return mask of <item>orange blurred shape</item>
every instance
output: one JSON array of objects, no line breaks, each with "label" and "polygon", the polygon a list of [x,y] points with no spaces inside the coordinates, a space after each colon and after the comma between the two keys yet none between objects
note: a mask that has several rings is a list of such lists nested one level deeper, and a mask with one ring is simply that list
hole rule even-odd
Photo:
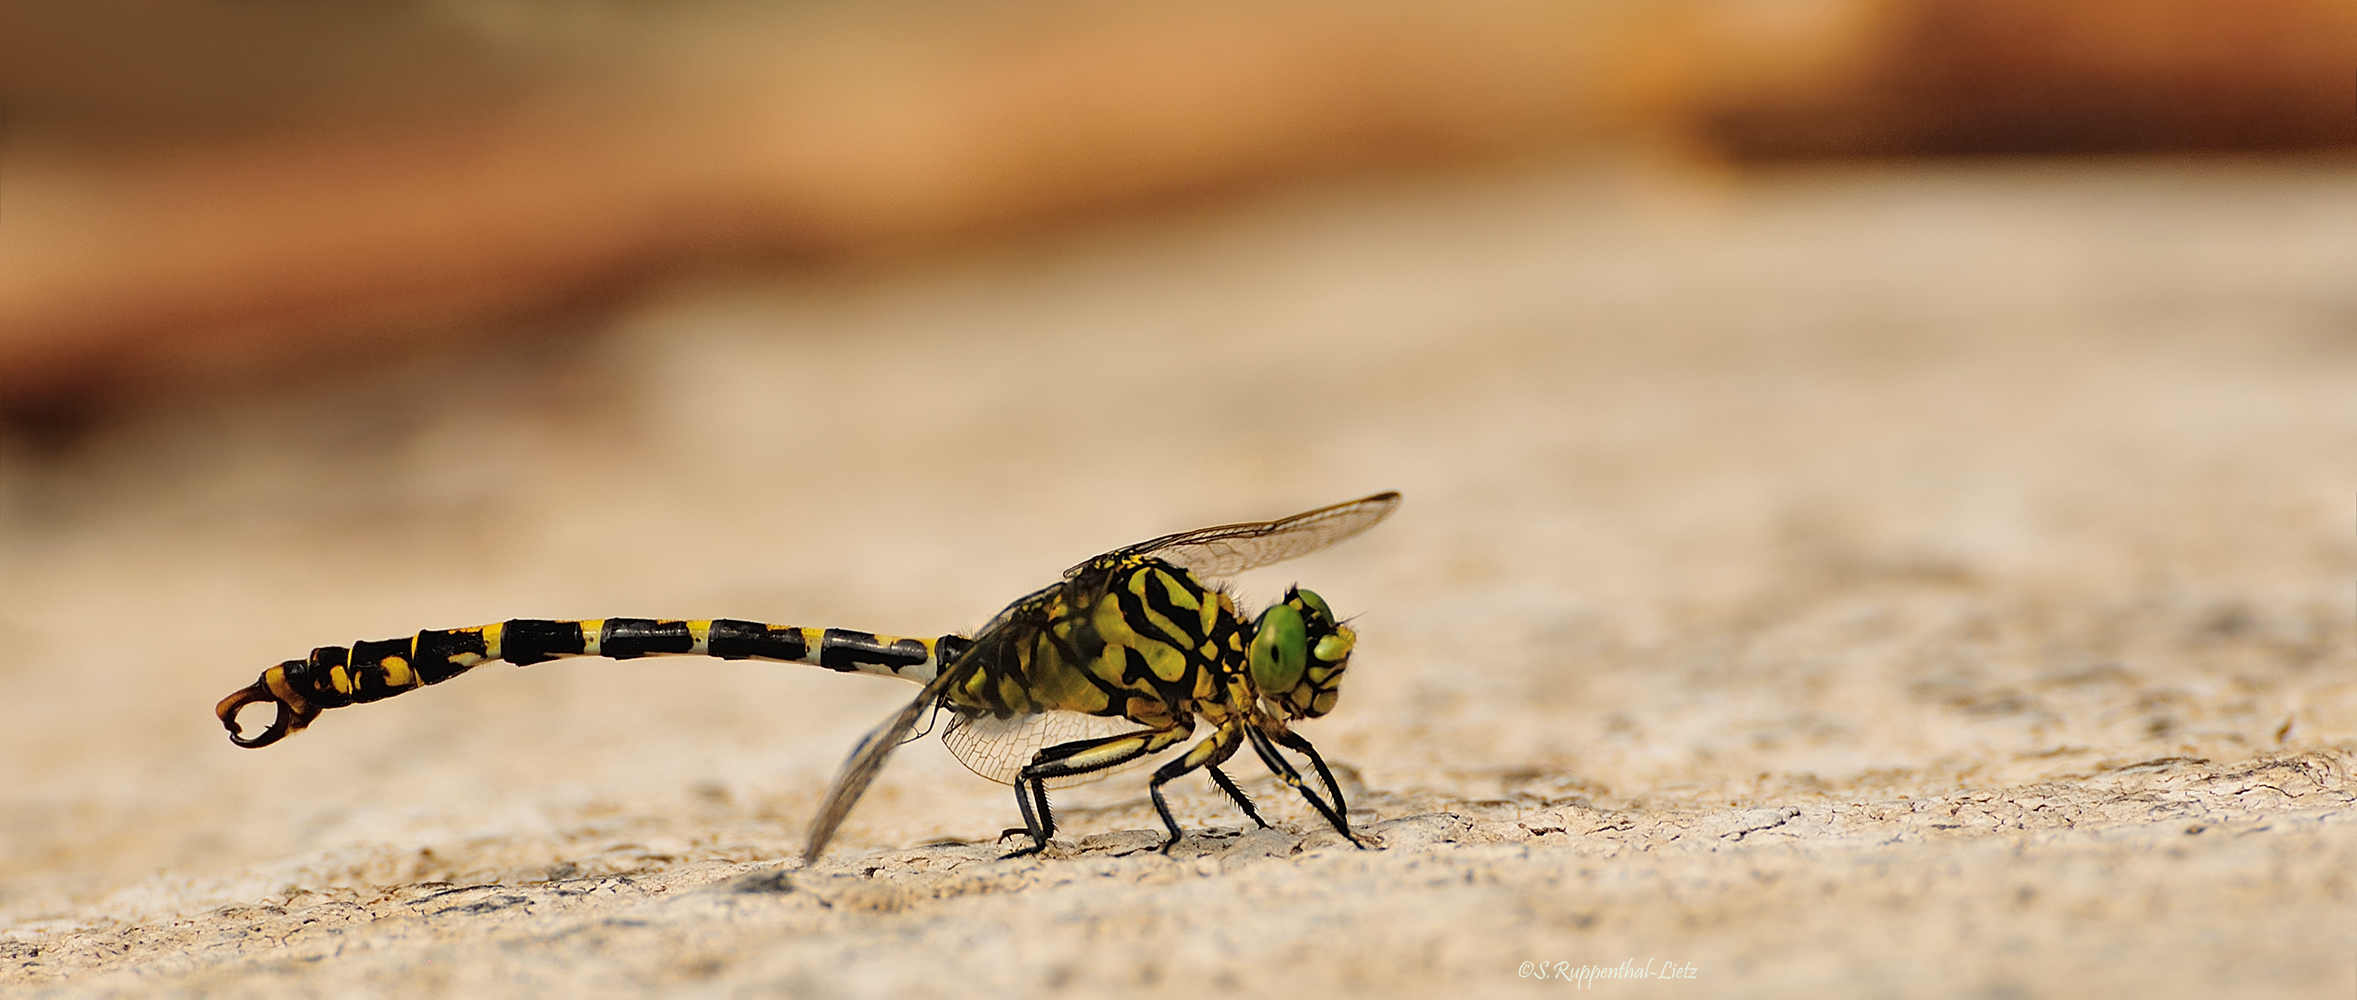
[{"label": "orange blurred shape", "polygon": [[2306,149],[2357,145],[2357,3],[2331,0],[1883,0],[1865,12],[1870,40],[1843,74],[1766,94],[1723,93],[1705,116],[1716,145],[1739,157],[2043,154]]},{"label": "orange blurred shape", "polygon": [[1606,133],[1660,99],[1639,92],[1661,79],[1619,63],[1618,43],[1671,27],[1649,3],[1566,5],[1499,0],[1452,5],[1296,1],[1120,7],[1063,3],[1006,4],[979,10],[822,21],[764,39],[759,56],[671,66],[664,80],[629,90],[579,80],[503,108],[407,119],[381,115],[270,135],[95,158],[17,150],[0,205],[0,403],[22,410],[309,364],[566,301],[607,295],[646,274],[701,259],[756,254],[829,257],[869,254],[1288,176],[1482,158]]},{"label": "orange blurred shape", "polygon": [[675,56],[635,85],[562,78],[526,99],[429,114],[355,113],[265,134],[117,147],[110,156],[15,144],[0,176],[0,409],[73,408],[190,385],[302,370],[571,303],[602,301],[663,270],[745,255],[833,260],[889,252],[1285,178],[1468,162],[1584,143],[1670,138],[1738,158],[2347,146],[2357,123],[2357,3],[2339,0],[1698,0],[1383,2],[1312,0],[1114,6],[1045,0],[977,8],[893,7],[871,16],[832,14],[742,41],[709,58]]}]

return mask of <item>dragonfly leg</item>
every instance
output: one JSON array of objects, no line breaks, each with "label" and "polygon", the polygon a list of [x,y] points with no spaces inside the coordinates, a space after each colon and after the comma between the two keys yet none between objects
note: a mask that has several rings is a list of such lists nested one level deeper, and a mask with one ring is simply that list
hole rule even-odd
[{"label": "dragonfly leg", "polygon": [[1288,785],[1294,788],[1339,832],[1356,846],[1365,847],[1349,829],[1346,818],[1303,781],[1298,771],[1280,755],[1268,736],[1257,727],[1246,727],[1244,732],[1267,767]]},{"label": "dragonfly leg", "polygon": [[1002,838],[1017,832],[1028,833],[1032,838],[1032,844],[1000,856],[1002,860],[1034,854],[1043,850],[1054,831],[1054,821],[1043,780],[1017,780],[1015,793],[1025,826],[1022,831],[1009,830],[1002,833]]},{"label": "dragonfly leg", "polygon": [[[1237,749],[1240,726],[1231,723],[1223,725],[1208,738],[1190,749],[1187,753],[1157,769],[1149,781],[1150,796],[1169,835],[1160,849],[1165,854],[1182,839],[1182,831],[1172,814],[1162,793],[1164,784],[1194,770],[1213,766],[1215,779],[1234,794],[1241,795],[1216,769],[1216,764],[1223,761]],[[1255,819],[1259,819],[1250,805],[1245,803],[1244,809]]]},{"label": "dragonfly leg", "polygon": [[1045,783],[1051,779],[1081,775],[1117,766],[1160,751],[1186,739],[1192,732],[1192,720],[1181,718],[1167,728],[1080,740],[1049,747],[1038,752],[1016,777],[1017,798],[1032,844],[1003,856],[1009,859],[1042,851],[1055,830]]},{"label": "dragonfly leg", "polygon": [[1347,817],[1348,811],[1339,787],[1327,765],[1312,744],[1297,733],[1288,731],[1275,738],[1277,743],[1305,755],[1313,765],[1329,793],[1334,811],[1338,815]]},{"label": "dragonfly leg", "polygon": [[1258,813],[1249,797],[1216,765],[1209,765],[1206,769],[1214,782],[1251,819],[1261,828],[1266,829],[1269,825]]}]

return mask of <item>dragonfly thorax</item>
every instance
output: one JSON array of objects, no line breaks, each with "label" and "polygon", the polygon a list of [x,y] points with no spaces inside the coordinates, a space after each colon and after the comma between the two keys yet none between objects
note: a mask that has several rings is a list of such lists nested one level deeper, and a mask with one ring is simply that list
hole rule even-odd
[{"label": "dragonfly thorax", "polygon": [[1216,712],[1230,690],[1226,678],[1244,674],[1249,627],[1225,592],[1206,585],[1185,569],[1146,556],[1098,560],[1081,570],[1070,585],[1049,588],[1011,605],[976,643],[963,675],[943,696],[957,709],[1000,717],[1048,712],[1125,717],[1145,725],[1162,725],[1197,712]]}]

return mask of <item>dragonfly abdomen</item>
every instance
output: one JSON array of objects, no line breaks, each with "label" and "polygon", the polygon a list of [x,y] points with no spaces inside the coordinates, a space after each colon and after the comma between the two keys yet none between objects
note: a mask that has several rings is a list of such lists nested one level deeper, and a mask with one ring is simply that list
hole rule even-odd
[{"label": "dragonfly abdomen", "polygon": [[521,666],[559,658],[593,656],[626,659],[652,655],[691,655],[804,663],[843,672],[865,672],[926,683],[971,640],[953,635],[930,639],[894,637],[846,629],[807,628],[728,619],[692,620],[611,618],[584,620],[514,619],[486,626],[421,631],[410,637],[316,648],[304,659],[286,661],[265,671],[255,684],[221,701],[216,713],[236,734],[235,714],[247,704],[268,700],[282,705],[279,719],[251,741],[233,736],[243,746],[263,746],[307,725],[322,710],[380,700],[454,677],[484,663],[501,660]]}]

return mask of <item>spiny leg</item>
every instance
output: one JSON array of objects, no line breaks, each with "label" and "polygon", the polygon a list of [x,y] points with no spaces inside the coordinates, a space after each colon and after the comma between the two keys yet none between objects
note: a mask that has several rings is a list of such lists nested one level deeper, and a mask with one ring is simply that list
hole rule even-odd
[{"label": "spiny leg", "polygon": [[[1025,826],[1021,829],[1002,831],[1001,838],[1017,833],[1027,833],[1034,839],[1031,846],[1018,849],[1001,856],[1002,860],[1036,853],[1042,850],[1054,832],[1054,820],[1043,780],[1024,781],[1019,778],[1014,789]],[[1033,804],[1036,800],[1036,814]]]},{"label": "spiny leg", "polygon": [[1334,811],[1347,818],[1348,810],[1338,785],[1327,765],[1314,747],[1305,738],[1294,732],[1288,731],[1275,738],[1279,744],[1304,754],[1312,763],[1331,797]]},{"label": "spiny leg", "polygon": [[[1208,738],[1190,749],[1186,754],[1156,770],[1149,782],[1150,797],[1169,835],[1159,851],[1166,853],[1182,839],[1182,831],[1171,812],[1161,790],[1164,784],[1198,768],[1214,767],[1215,779],[1234,794],[1241,794],[1217,772],[1216,765],[1226,760],[1238,748],[1238,733],[1243,728],[1232,721],[1222,725]],[[1244,809],[1256,820],[1260,819],[1250,805],[1245,803]]]},{"label": "spiny leg", "polygon": [[[1055,825],[1044,781],[1033,783],[1027,794],[1026,784],[1019,777],[1014,785],[1020,813],[1025,821],[1023,826],[1003,829],[999,835],[1000,840],[1019,835],[1045,836],[1052,837]],[[1041,848],[1035,840],[1034,846],[1002,857],[1013,857],[1035,852]],[[1037,817],[1033,815],[1036,801]]]},{"label": "spiny leg", "polygon": [[1257,728],[1245,727],[1245,733],[1265,765],[1285,783],[1294,788],[1339,832],[1357,846],[1364,847],[1350,830],[1344,817],[1332,807],[1301,779],[1299,772],[1279,754],[1267,735]]},{"label": "spiny leg", "polygon": [[1209,765],[1206,769],[1214,783],[1251,819],[1261,828],[1266,829],[1269,825],[1257,812],[1251,799],[1216,765]]},{"label": "spiny leg", "polygon": [[1042,749],[1016,776],[1016,797],[1033,845],[1003,855],[1003,859],[1029,855],[1043,850],[1055,830],[1045,784],[1050,779],[1079,775],[1118,766],[1169,747],[1192,735],[1192,719],[1180,719],[1168,728],[1074,741]]}]

